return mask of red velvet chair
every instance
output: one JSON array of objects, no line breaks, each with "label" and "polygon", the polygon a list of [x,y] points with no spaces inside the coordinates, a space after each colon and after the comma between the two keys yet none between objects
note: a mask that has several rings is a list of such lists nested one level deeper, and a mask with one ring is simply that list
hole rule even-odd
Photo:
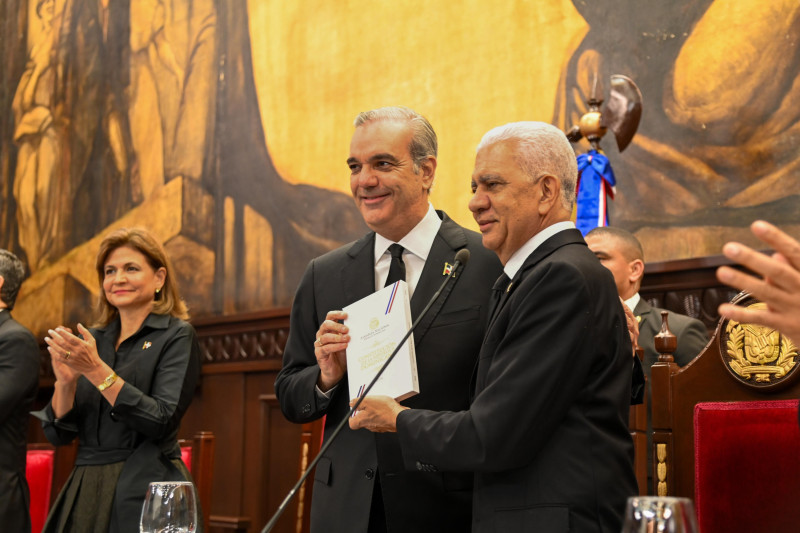
[{"label": "red velvet chair", "polygon": [[[656,347],[662,355],[652,368],[653,476],[657,495],[694,498],[702,533],[726,532],[768,533],[800,530],[800,522],[794,509],[800,496],[800,437],[798,431],[797,400],[800,396],[800,351],[790,340],[771,328],[721,319],[709,343],[691,363],[679,369],[670,356],[676,345],[674,335],[666,331],[656,337]],[[764,305],[741,293],[731,302],[744,307]]]},{"label": "red velvet chair", "polygon": [[55,451],[52,446],[45,444],[29,444],[27,453],[26,476],[30,493],[30,503],[29,507],[32,526],[32,533],[40,533],[47,517],[50,508],[53,480]]},{"label": "red velvet chair", "polygon": [[800,527],[795,509],[800,497],[800,430],[797,400],[742,402],[704,402],[696,405],[694,417],[695,451],[695,506],[700,530],[704,533],[738,533],[799,531]]}]

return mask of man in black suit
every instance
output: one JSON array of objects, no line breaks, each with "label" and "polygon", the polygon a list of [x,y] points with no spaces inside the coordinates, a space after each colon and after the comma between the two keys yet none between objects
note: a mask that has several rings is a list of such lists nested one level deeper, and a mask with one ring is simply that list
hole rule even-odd
[{"label": "man in black suit", "polygon": [[24,266],[15,255],[5,250],[0,250],[0,522],[4,530],[29,533],[31,529],[29,510],[29,493],[26,476],[27,431],[31,410],[38,385],[40,355],[38,345],[31,333],[11,317],[10,312],[13,307],[25,273]]},{"label": "man in black suit", "polygon": [[[502,268],[496,257],[481,246],[479,235],[460,226],[428,203],[436,169],[437,138],[426,118],[406,108],[392,107],[361,113],[356,120],[348,161],[352,194],[367,225],[373,230],[361,239],[311,261],[296,292],[290,320],[290,331],[275,389],[284,415],[291,421],[304,424],[326,415],[325,440],[348,412],[349,399],[345,353],[349,339],[340,309],[382,288],[396,267],[404,269],[411,294],[411,312],[415,319],[444,279],[445,269],[459,249],[469,248],[472,258],[414,332],[420,393],[402,402],[409,407],[457,411],[468,407],[470,382],[484,330],[491,286]],[[396,435],[376,435],[364,430],[353,431],[346,426],[316,466],[310,524],[313,532],[415,532],[469,531],[471,516],[472,476],[465,473],[405,471]],[[394,266],[390,248],[399,252]]]},{"label": "man in black suit", "polygon": [[382,396],[366,397],[350,425],[380,432],[397,432],[406,467],[423,471],[475,471],[473,532],[547,531],[619,533],[627,497],[638,493],[633,467],[633,445],[627,426],[631,381],[631,343],[624,314],[610,273],[597,261],[570,220],[577,175],[575,156],[563,132],[550,125],[538,122],[522,122],[496,128],[485,135],[478,148],[472,182],[474,194],[469,205],[483,235],[483,245],[496,252],[505,269],[495,286],[496,301],[479,356],[473,400],[469,409],[457,412],[410,409]]}]

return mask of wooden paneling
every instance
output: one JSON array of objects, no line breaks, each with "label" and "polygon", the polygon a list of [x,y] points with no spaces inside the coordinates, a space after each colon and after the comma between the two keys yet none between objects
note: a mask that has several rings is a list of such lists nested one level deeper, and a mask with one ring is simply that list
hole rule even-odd
[{"label": "wooden paneling", "polygon": [[719,318],[717,308],[720,303],[729,301],[739,292],[719,282],[715,275],[717,267],[724,265],[740,268],[722,255],[691,259],[650,263],[645,265],[645,273],[640,290],[640,295],[652,305],[697,318],[705,324],[710,333],[713,332]]},{"label": "wooden paneling", "polygon": [[[199,321],[194,324],[200,337],[204,360],[201,387],[182,424],[181,433],[195,431],[195,424],[213,431],[217,437],[217,453],[211,514],[213,530],[233,530],[235,525],[246,531],[258,532],[278,506],[295,481],[300,454],[301,426],[290,423],[283,418],[274,394],[274,381],[280,366],[288,329],[288,309],[276,309],[267,312]],[[279,533],[295,532],[296,501],[292,503],[273,531]]]}]

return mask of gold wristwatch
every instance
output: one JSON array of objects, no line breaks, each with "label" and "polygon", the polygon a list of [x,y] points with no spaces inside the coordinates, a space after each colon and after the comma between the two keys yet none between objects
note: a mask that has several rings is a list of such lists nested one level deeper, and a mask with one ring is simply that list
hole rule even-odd
[{"label": "gold wristwatch", "polygon": [[102,392],[114,384],[118,378],[117,374],[113,370],[112,373],[103,380],[103,382],[97,385],[97,389]]}]

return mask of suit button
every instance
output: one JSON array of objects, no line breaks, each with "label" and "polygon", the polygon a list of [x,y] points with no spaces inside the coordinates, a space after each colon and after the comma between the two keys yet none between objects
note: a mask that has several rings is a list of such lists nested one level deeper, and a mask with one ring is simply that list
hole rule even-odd
[{"label": "suit button", "polygon": [[374,470],[370,468],[365,471],[365,478],[369,480],[373,479],[375,475],[375,471]]},{"label": "suit button", "polygon": [[303,414],[309,414],[311,411],[311,405],[309,404],[305,404],[302,409]]}]

